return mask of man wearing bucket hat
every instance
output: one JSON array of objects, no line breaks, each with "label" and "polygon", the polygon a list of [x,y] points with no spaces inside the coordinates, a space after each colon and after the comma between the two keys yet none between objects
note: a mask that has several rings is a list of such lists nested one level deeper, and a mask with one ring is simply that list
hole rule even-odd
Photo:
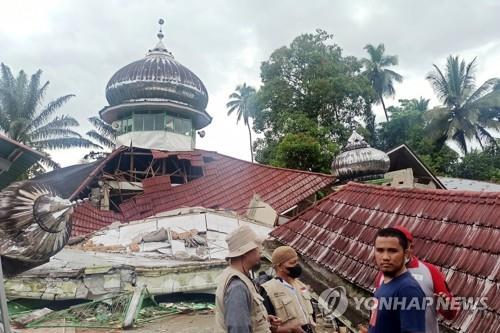
[{"label": "man wearing bucket hat", "polygon": [[226,258],[229,262],[229,266],[220,275],[217,280],[216,301],[216,332],[243,333],[267,333],[271,332],[271,324],[274,329],[280,322],[278,318],[274,316],[269,316],[262,302],[263,298],[258,292],[249,275],[249,271],[256,270],[260,266],[261,248],[262,241],[252,229],[248,226],[240,226],[226,237],[226,242],[228,246],[228,253]]},{"label": "man wearing bucket hat", "polygon": [[282,320],[283,324],[277,328],[277,333],[286,333],[290,332],[297,333],[313,333],[315,326],[313,308],[311,301],[311,296],[308,287],[297,279],[301,275],[302,269],[299,263],[299,258],[295,250],[289,246],[280,246],[273,251],[272,258],[272,265],[276,272],[276,277],[263,284],[265,304],[269,314],[276,315]]}]

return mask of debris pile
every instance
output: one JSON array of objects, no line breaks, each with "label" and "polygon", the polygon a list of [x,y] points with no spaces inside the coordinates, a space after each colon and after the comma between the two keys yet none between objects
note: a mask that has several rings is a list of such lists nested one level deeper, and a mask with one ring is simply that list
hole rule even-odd
[{"label": "debris pile", "polygon": [[85,328],[108,328],[112,329],[138,327],[143,326],[147,323],[170,315],[192,313],[209,314],[213,313],[214,304],[207,302],[193,302],[157,303],[146,287],[138,287],[133,291],[77,305],[58,311],[53,311],[47,308],[28,311],[24,308],[16,315],[12,316],[13,324],[18,328],[74,327]]},{"label": "debris pile", "polygon": [[[94,238],[85,239],[81,239],[79,243],[73,243],[72,248],[80,249],[84,251],[114,253],[125,253],[158,254],[162,254],[168,257],[172,257],[183,260],[204,260],[208,258],[207,252],[208,242],[206,232],[195,229],[179,232],[174,230],[163,228],[154,231],[141,234],[133,238],[129,244],[105,244],[96,242]],[[196,250],[187,252],[186,248]]]}]

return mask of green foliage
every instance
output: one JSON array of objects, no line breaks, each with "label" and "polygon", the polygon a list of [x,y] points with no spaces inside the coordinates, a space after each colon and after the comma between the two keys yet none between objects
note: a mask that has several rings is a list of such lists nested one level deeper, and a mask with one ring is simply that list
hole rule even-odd
[{"label": "green foliage", "polygon": [[95,145],[99,147],[99,150],[92,150],[82,158],[82,162],[89,162],[106,157],[110,152],[106,150],[113,150],[116,145],[116,137],[118,133],[113,127],[102,120],[98,117],[91,117],[87,120],[93,125],[94,129],[87,132],[86,134],[89,139],[95,143]]},{"label": "green foliage", "polygon": [[[338,145],[346,141],[353,128],[361,127],[360,120],[372,126],[368,126],[374,133],[374,118],[370,106],[376,96],[367,78],[361,74],[361,63],[354,57],[344,57],[339,46],[331,43],[332,35],[319,30],[314,34],[304,34],[297,37],[288,47],[284,46],[274,51],[268,60],[261,65],[261,77],[263,85],[257,93],[253,106],[254,122],[254,131],[265,134],[255,142],[256,160],[261,163],[314,171],[328,171],[332,160],[332,152],[336,151]],[[304,152],[308,153],[295,163],[290,156],[298,156]],[[320,156],[311,156],[314,151],[319,152]],[[299,143],[300,139],[304,140],[303,144]]]},{"label": "green foliage", "polygon": [[388,110],[391,116],[389,121],[381,124],[377,132],[377,147],[382,150],[386,151],[402,144],[405,144],[413,150],[433,172],[442,175],[448,175],[452,173],[454,165],[458,158],[458,154],[446,145],[442,145],[435,141],[426,134],[424,118],[428,100],[421,98],[420,99],[400,100],[400,106],[394,107],[389,107]]},{"label": "green foliage", "polygon": [[[41,70],[39,70],[28,79],[26,73],[21,70],[16,78],[14,77],[9,67],[2,63],[0,81],[0,129],[10,138],[43,152],[49,149],[62,149],[76,147],[99,147],[83,137],[72,129],[77,127],[78,123],[74,118],[65,115],[55,116],[57,110],[75,95],[66,95],[55,99],[42,107],[43,98],[50,82],[41,84]],[[59,167],[47,154],[43,161],[46,166],[53,167]],[[32,172],[39,172],[41,166],[37,165]]]},{"label": "green foliage", "polygon": [[317,125],[305,115],[298,112],[285,121],[284,126],[285,135],[280,141],[275,144],[273,153],[269,156],[270,164],[274,166],[296,169],[329,173],[331,163],[335,154],[339,153],[339,147],[330,137],[328,129]]},{"label": "green foliage", "polygon": [[391,97],[395,95],[394,81],[397,82],[402,82],[403,78],[401,75],[387,67],[399,65],[397,56],[384,54],[385,52],[385,48],[384,44],[380,44],[376,47],[370,44],[367,44],[364,49],[366,50],[370,57],[369,59],[362,59],[362,63],[365,69],[364,74],[366,75],[375,91],[378,98],[377,102],[381,103],[387,120],[388,122],[389,118],[383,97]]},{"label": "green foliage", "polygon": [[319,143],[315,138],[303,133],[297,134],[287,134],[279,144],[278,144],[274,160],[272,161],[272,165],[280,167],[284,167],[303,170],[316,170],[320,168],[321,162],[321,148]]},{"label": "green foliage", "polygon": [[480,87],[476,89],[475,82],[475,70],[476,66],[475,59],[467,64],[457,57],[449,56],[444,73],[438,66],[434,65],[434,71],[427,75],[427,79],[431,84],[436,94],[444,105],[428,111],[426,116],[428,133],[433,139],[442,144],[447,140],[454,141],[464,153],[468,153],[470,142],[475,141],[482,146],[495,143],[494,133],[500,130],[500,88],[498,78],[492,78],[483,83]]},{"label": "green foliage", "polygon": [[500,183],[500,148],[496,145],[492,144],[484,149],[484,151],[473,150],[473,151],[463,157],[461,161],[455,165],[453,172],[454,177],[479,180],[490,181]]}]

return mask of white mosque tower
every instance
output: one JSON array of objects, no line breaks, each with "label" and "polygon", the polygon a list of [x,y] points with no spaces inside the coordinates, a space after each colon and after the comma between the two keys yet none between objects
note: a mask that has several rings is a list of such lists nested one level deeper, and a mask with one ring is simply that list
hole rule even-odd
[{"label": "white mosque tower", "polygon": [[155,47],[148,52],[144,58],[133,62],[118,70],[111,78],[106,87],[106,98],[109,104],[99,112],[102,119],[118,131],[117,146],[123,145],[149,149],[173,151],[187,151],[195,149],[196,131],[210,124],[212,117],[205,111],[208,101],[208,93],[202,81],[190,70],[177,61],[164,45],[162,27],[164,20],[159,19],[160,29],[157,35],[159,40]]}]

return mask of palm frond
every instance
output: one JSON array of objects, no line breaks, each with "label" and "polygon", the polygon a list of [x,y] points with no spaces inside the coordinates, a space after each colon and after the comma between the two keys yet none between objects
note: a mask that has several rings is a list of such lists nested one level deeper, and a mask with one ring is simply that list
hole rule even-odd
[{"label": "palm frond", "polygon": [[[475,86],[475,75],[477,66],[476,65],[476,61],[477,57],[475,57],[466,67],[463,76],[462,81],[463,79],[463,91],[464,95],[465,93],[473,90]],[[463,65],[464,67],[465,63],[462,59],[462,67]]]},{"label": "palm frond", "polygon": [[459,130],[455,132],[451,139],[457,144],[462,152],[466,154],[468,153],[466,136],[465,135],[463,131]]},{"label": "palm frond", "polygon": [[483,84],[468,97],[465,104],[469,104],[473,103],[484,96],[491,92],[496,85],[497,85],[500,80],[497,78],[491,78],[483,83]]},{"label": "palm frond", "polygon": [[60,164],[59,164],[52,159],[47,153],[46,156],[41,158],[40,162],[44,165],[52,169],[57,169],[61,168]]},{"label": "palm frond", "polygon": [[69,138],[62,138],[42,140],[32,142],[32,146],[36,149],[40,150],[51,149],[57,149],[78,148],[92,148],[101,149],[102,147],[96,144],[89,140],[82,138],[75,138],[71,137]]},{"label": "palm frond", "polygon": [[41,103],[45,95],[46,90],[48,89],[49,84],[48,80],[41,88],[40,86],[40,82],[42,71],[40,70],[33,74],[31,78],[27,89],[26,100],[24,104],[24,108],[26,117],[30,119],[34,119],[38,107]]},{"label": "palm frond", "polygon": [[240,107],[239,103],[238,105],[234,105],[230,107],[227,113],[228,116],[232,114],[234,111],[239,109]]},{"label": "palm frond", "polygon": [[448,138],[447,130],[450,117],[450,111],[446,108],[434,108],[425,112],[424,117],[425,125],[425,129],[429,136],[434,140],[438,140],[444,137]]},{"label": "palm frond", "polygon": [[64,115],[60,116],[58,116],[43,126],[37,128],[39,129],[52,128],[64,128],[75,127],[79,126],[79,125],[78,121],[74,118],[70,116]]},{"label": "palm frond", "polygon": [[239,109],[239,112],[237,114],[237,123],[236,121],[237,125],[241,119],[243,114],[243,110],[241,109]]},{"label": "palm frond", "polygon": [[239,93],[235,92],[234,92],[230,94],[229,97],[231,99],[239,100],[241,99],[241,95]]},{"label": "palm frond", "polygon": [[477,130],[477,140],[482,144],[483,140],[486,144],[496,144],[496,140],[494,136],[485,128],[479,125],[476,126]]},{"label": "palm frond", "polygon": [[6,65],[2,62],[0,66],[1,68],[1,73],[0,88],[1,88],[12,91],[16,85],[15,78],[12,73],[11,69]]},{"label": "palm frond", "polygon": [[68,101],[73,97],[75,97],[75,95],[71,94],[67,94],[69,95],[62,96],[50,102],[32,122],[30,128],[37,128],[45,124],[49,121],[51,115],[61,107]]},{"label": "palm frond", "polygon": [[117,135],[117,131],[110,126],[110,125],[101,120],[100,118],[96,117],[92,117],[88,119],[90,123],[94,126],[101,135],[106,137],[108,140],[113,141],[115,140]]},{"label": "palm frond", "polygon": [[424,112],[428,110],[428,106],[430,101],[430,99],[426,99],[422,97],[421,96],[418,100],[414,99],[412,105],[413,109],[417,110],[418,111]]},{"label": "palm frond", "polygon": [[403,81],[403,76],[396,72],[392,70],[388,69],[384,69],[384,71],[387,77],[390,78],[390,79],[400,83]]},{"label": "palm frond", "polygon": [[51,128],[44,127],[39,129],[38,129],[30,134],[30,140],[35,141],[43,140],[51,138],[51,139],[55,139],[67,137],[81,138],[80,134],[74,131],[68,129],[62,128]]},{"label": "palm frond", "polygon": [[[92,139],[93,139],[99,143],[103,146],[107,148],[114,149],[115,147],[115,142],[106,137],[94,130],[93,130],[86,132],[86,135]],[[103,149],[103,147],[100,148]]]},{"label": "palm frond", "polygon": [[27,88],[28,83],[28,79],[26,74],[22,69],[18,74],[17,78],[16,79],[16,85],[14,88],[13,92],[19,108],[19,115],[22,117],[26,118],[24,110],[24,104]]},{"label": "palm frond", "polygon": [[389,66],[393,66],[398,65],[398,57],[395,55],[385,55],[387,56],[383,56],[380,62],[381,66],[385,67]]},{"label": "palm frond", "polygon": [[9,90],[5,88],[0,88],[0,102],[2,103],[2,107],[6,116],[10,120],[19,118],[20,112],[20,106],[18,103],[16,94],[15,90]]},{"label": "palm frond", "polygon": [[430,83],[434,91],[440,100],[446,105],[451,106],[446,102],[448,102],[449,90],[449,85],[447,79],[437,65],[433,64],[434,71],[427,74],[426,78]]},{"label": "palm frond", "polygon": [[383,77],[384,81],[383,86],[383,88],[384,86],[382,95],[384,96],[391,97],[395,95],[395,90],[394,85],[392,80],[386,76]]},{"label": "palm frond", "polygon": [[239,106],[242,102],[242,100],[230,100],[226,105],[227,108],[230,108],[234,106]]},{"label": "palm frond", "polygon": [[385,48],[384,44],[379,44],[376,48],[371,44],[367,44],[364,48],[370,56],[372,62],[380,62],[381,59],[384,52],[385,52]]},{"label": "palm frond", "polygon": [[495,118],[500,119],[500,90],[493,90],[493,91],[485,95],[473,102],[466,104],[470,107],[474,107],[479,109],[483,112],[489,116]]}]

